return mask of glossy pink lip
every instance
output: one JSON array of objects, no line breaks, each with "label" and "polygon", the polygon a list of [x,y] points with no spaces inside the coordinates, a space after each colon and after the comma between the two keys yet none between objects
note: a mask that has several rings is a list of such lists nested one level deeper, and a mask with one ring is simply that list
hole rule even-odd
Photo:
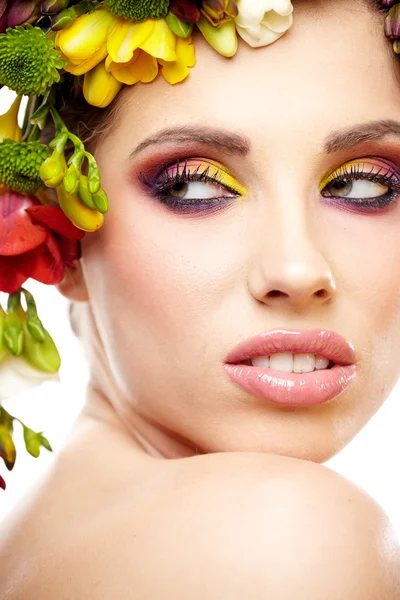
[{"label": "glossy pink lip", "polygon": [[[340,395],[356,376],[354,347],[342,336],[330,330],[315,329],[306,331],[292,330],[281,330],[271,331],[249,339],[241,343],[227,356],[225,368],[231,380],[249,392],[267,401],[292,406],[310,406],[323,403]],[[287,373],[280,371],[244,365],[239,363],[257,356],[266,356],[285,352],[291,352],[295,354],[312,354],[325,357],[336,364],[331,369],[321,370],[303,374]]]}]

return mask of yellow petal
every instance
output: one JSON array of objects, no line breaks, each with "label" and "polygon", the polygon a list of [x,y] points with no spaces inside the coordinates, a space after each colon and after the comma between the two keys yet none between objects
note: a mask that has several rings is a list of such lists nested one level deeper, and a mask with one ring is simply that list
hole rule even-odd
[{"label": "yellow petal", "polygon": [[104,45],[91,57],[83,61],[70,61],[68,65],[65,68],[66,71],[76,76],[82,75],[86,73],[92,69],[107,56],[107,47]]},{"label": "yellow petal", "polygon": [[218,27],[214,27],[202,16],[200,20],[196,24],[206,40],[218,53],[226,57],[232,57],[236,54],[238,47],[238,42],[236,30],[235,21],[227,21]]},{"label": "yellow petal", "polygon": [[106,44],[109,31],[115,24],[117,20],[115,16],[103,9],[98,9],[91,13],[80,16],[72,25],[58,32],[56,38],[56,46],[71,60],[75,61],[88,59]]},{"label": "yellow petal", "polygon": [[107,44],[108,53],[113,61],[117,63],[124,63],[129,62],[132,58],[134,51],[145,42],[147,38],[152,35],[154,28],[155,20],[148,19],[140,23],[135,23],[125,20],[120,20],[114,27],[109,36]]},{"label": "yellow petal", "polygon": [[7,138],[17,142],[21,141],[22,135],[22,131],[18,124],[18,115],[21,102],[23,96],[17,96],[8,111],[4,114],[0,116],[0,142]]},{"label": "yellow petal", "polygon": [[113,74],[118,71],[125,68],[130,65],[137,59],[140,54],[141,50],[140,49],[136,49],[133,54],[133,55],[132,59],[128,62],[124,63],[119,63],[112,61],[112,60],[109,54],[107,57],[105,63],[105,67],[108,72],[112,72]]},{"label": "yellow petal", "polygon": [[89,104],[103,108],[107,107],[114,99],[122,87],[122,83],[116,80],[113,75],[106,70],[105,65],[105,60],[97,65],[94,69],[85,74],[83,88],[84,97]]},{"label": "yellow petal", "polygon": [[158,73],[158,66],[157,59],[140,50],[140,53],[136,60],[132,61],[127,65],[122,68],[116,69],[113,73],[114,77],[120,82],[128,85],[132,85],[138,82],[148,83],[154,80]]},{"label": "yellow petal", "polygon": [[177,37],[169,28],[165,20],[166,19],[159,19],[154,21],[154,26],[152,34],[140,45],[140,48],[152,56],[167,61],[175,61],[177,58],[175,50]]},{"label": "yellow petal", "polygon": [[184,39],[182,38],[178,38],[176,48],[177,60],[173,62],[169,62],[159,59],[159,62],[162,66],[162,74],[168,83],[175,84],[184,80],[188,76],[190,72],[188,67],[193,67],[196,63],[195,52],[193,44],[191,42],[191,38]]}]

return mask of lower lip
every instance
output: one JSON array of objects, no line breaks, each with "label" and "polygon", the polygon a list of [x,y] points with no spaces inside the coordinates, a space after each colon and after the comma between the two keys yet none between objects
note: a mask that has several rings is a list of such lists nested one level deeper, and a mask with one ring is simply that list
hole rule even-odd
[{"label": "lower lip", "polygon": [[231,380],[239,385],[247,391],[269,402],[290,406],[312,406],[324,403],[337,397],[346,389],[355,377],[355,365],[341,366],[337,365],[330,369],[313,371],[309,373],[298,374],[244,365],[233,365],[225,364],[225,368]]}]

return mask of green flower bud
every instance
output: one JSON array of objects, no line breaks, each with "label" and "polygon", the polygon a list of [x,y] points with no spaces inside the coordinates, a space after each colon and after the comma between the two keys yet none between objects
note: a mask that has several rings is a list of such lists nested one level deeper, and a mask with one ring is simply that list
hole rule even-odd
[{"label": "green flower bud", "polygon": [[13,441],[12,436],[8,428],[4,424],[0,424],[0,457],[3,459],[8,470],[12,470],[14,466],[16,458],[16,450],[15,445]]},{"label": "green flower bud", "polygon": [[72,8],[67,8],[63,10],[58,14],[51,17],[51,29],[54,31],[59,31],[63,29],[71,26],[78,17],[78,15],[73,6]]},{"label": "green flower bud", "polygon": [[193,30],[194,24],[185,22],[178,18],[173,13],[169,12],[165,19],[168,26],[173,33],[179,37],[186,38],[190,36]]},{"label": "green flower bud", "polygon": [[44,15],[49,15],[58,14],[62,10],[68,7],[70,0],[44,0],[41,5],[41,13]]},{"label": "green flower bud", "polygon": [[45,330],[41,321],[37,315],[35,317],[27,320],[27,327],[29,332],[36,341],[40,343],[43,343],[45,339]]},{"label": "green flower bud", "polygon": [[24,425],[23,428],[23,433],[26,449],[30,455],[35,458],[39,457],[41,444],[37,433]]},{"label": "green flower bud", "polygon": [[92,195],[94,204],[100,212],[104,214],[105,213],[109,211],[108,198],[106,192],[101,188],[98,192]]},{"label": "green flower bud", "polygon": [[47,119],[49,111],[49,107],[48,105],[44,105],[39,108],[39,109],[35,111],[30,120],[31,125],[38,125],[41,130],[43,130],[46,124]]},{"label": "green flower bud", "polygon": [[55,83],[60,81],[60,75],[59,70],[66,66],[67,62],[61,58],[61,52],[54,47],[54,42],[39,28],[28,24],[23,27],[19,26],[7,29],[6,33],[0,34],[0,83],[15,91],[20,95],[43,95]]},{"label": "green flower bud", "polygon": [[52,374],[57,373],[61,365],[61,361],[59,353],[53,340],[47,330],[44,330],[44,342],[39,342],[30,334],[26,322],[24,325],[25,340],[24,351],[24,355],[28,362],[39,371]]},{"label": "green flower bud", "polygon": [[97,209],[96,205],[94,204],[92,195],[89,189],[89,184],[87,176],[81,175],[79,184],[78,195],[81,201],[89,208],[96,211]]},{"label": "green flower bud", "polygon": [[3,338],[4,333],[4,329],[6,317],[6,313],[0,305],[0,363],[6,355],[7,353],[7,347]]},{"label": "green flower bud", "polygon": [[101,186],[101,182],[100,173],[97,167],[96,163],[94,159],[90,160],[89,161],[88,178],[89,190],[92,194],[98,192]]},{"label": "green flower bud", "polygon": [[43,436],[41,432],[36,432],[24,425],[23,426],[23,433],[26,449],[32,456],[36,458],[39,457],[41,446],[52,452],[53,451],[47,439]]},{"label": "green flower bud", "polygon": [[48,147],[38,142],[15,142],[9,138],[0,143],[0,183],[12,191],[25,194],[34,194],[43,184],[39,174],[40,167],[49,154]]},{"label": "green flower bud", "polygon": [[55,149],[52,155],[43,162],[39,170],[39,175],[44,184],[49,188],[56,188],[61,184],[67,171],[67,166],[64,153],[59,153],[57,149]]},{"label": "green flower bud", "polygon": [[106,0],[105,5],[109,12],[133,21],[142,21],[149,18],[158,19],[167,15],[169,8],[170,0]]},{"label": "green flower bud", "polygon": [[17,312],[11,311],[6,314],[4,326],[3,338],[6,345],[10,352],[15,356],[19,356],[22,354],[24,347],[24,333],[21,319]]},{"label": "green flower bud", "polygon": [[63,180],[63,187],[66,193],[73,195],[77,193],[79,187],[79,183],[81,174],[79,169],[72,163],[69,167]]}]

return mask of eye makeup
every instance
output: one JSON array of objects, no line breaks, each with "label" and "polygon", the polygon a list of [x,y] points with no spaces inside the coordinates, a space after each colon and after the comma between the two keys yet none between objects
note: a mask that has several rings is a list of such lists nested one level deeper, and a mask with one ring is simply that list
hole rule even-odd
[{"label": "eye makeup", "polygon": [[148,189],[152,196],[172,210],[189,213],[200,212],[222,208],[234,200],[247,195],[248,191],[244,185],[237,181],[230,171],[220,163],[211,159],[195,158],[180,160],[164,165],[162,169],[148,177],[141,171],[138,178]]},{"label": "eye makeup", "polygon": [[356,159],[346,163],[324,177],[320,185],[320,194],[335,204],[343,205],[361,212],[377,212],[396,204],[400,193],[400,169],[396,164],[389,160],[377,157],[367,157],[369,158]]}]

